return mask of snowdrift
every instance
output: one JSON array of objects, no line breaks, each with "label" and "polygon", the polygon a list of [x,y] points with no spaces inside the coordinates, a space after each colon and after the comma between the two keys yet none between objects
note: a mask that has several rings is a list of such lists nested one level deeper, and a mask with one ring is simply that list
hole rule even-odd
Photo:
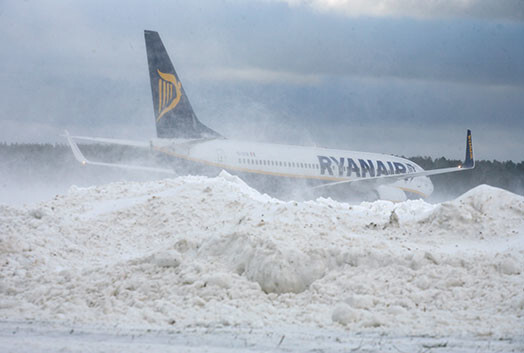
[{"label": "snowdrift", "polygon": [[485,335],[502,338],[521,335],[524,322],[524,198],[486,185],[475,188],[453,201],[432,205],[420,200],[397,203],[382,201],[352,205],[327,199],[304,202],[284,202],[259,193],[235,177],[224,172],[216,178],[188,177],[141,183],[123,182],[88,188],[71,188],[68,194],[40,204],[18,208],[0,206],[0,318],[11,320],[57,320],[69,322],[188,327],[261,327],[275,324],[315,327],[345,327],[351,331],[411,335]]}]

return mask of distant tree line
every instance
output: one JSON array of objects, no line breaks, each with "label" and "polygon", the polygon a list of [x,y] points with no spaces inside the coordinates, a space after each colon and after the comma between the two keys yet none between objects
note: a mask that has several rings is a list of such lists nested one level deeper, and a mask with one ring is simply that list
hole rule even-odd
[{"label": "distant tree line", "polygon": [[[512,161],[482,160],[476,161],[475,169],[465,171],[436,175],[431,177],[436,192],[448,193],[452,195],[459,195],[478,185],[485,184],[505,189],[519,194],[524,195],[524,161],[516,163]],[[443,157],[434,159],[430,157],[410,157],[409,159],[416,163],[426,170],[431,169],[453,167],[460,165],[463,162],[459,160],[450,160]]]},{"label": "distant tree line", "polygon": [[[0,143],[0,177],[12,173],[22,173],[27,177],[38,178],[43,176],[50,177],[57,174],[53,172],[59,170],[80,168],[80,164],[76,162],[69,146],[64,144],[36,144],[16,143],[12,144]],[[480,184],[486,184],[502,188],[512,192],[524,195],[524,162],[477,160],[475,169],[467,171],[437,175],[431,177],[436,193],[441,193],[456,196],[461,194]],[[139,161],[143,164],[154,165],[162,162],[159,156],[150,151],[132,147],[96,144],[79,145],[86,157],[95,160],[114,162]],[[443,157],[434,159],[430,157],[407,157],[411,160],[427,170],[431,169],[453,167],[457,166],[462,162],[459,160],[450,160]]]}]

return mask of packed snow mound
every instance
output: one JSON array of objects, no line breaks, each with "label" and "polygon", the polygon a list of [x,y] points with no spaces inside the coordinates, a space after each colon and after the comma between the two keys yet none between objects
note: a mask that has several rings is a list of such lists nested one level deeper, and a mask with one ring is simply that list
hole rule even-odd
[{"label": "packed snow mound", "polygon": [[343,326],[354,331],[375,331],[396,334],[470,334],[502,337],[520,335],[524,324],[524,198],[490,186],[481,186],[450,202],[433,205],[420,200],[397,203],[382,201],[352,205],[322,198],[305,202],[286,202],[261,194],[236,177],[223,172],[216,178],[194,176],[143,183],[123,182],[87,188],[72,187],[68,194],[40,204],[21,208],[0,206],[0,317],[4,319],[53,320],[99,323],[218,327],[223,326],[261,327],[275,324],[304,325],[315,327]]},{"label": "packed snow mound", "polygon": [[[430,224],[437,228],[441,227],[445,229],[459,231],[466,236],[488,236],[492,235],[499,236],[504,233],[510,232],[513,224],[518,224],[524,217],[524,197],[512,193],[502,189],[485,185],[480,185],[457,198],[457,199],[440,204],[425,217],[421,219],[420,224]],[[498,228],[503,226],[504,232]]]}]

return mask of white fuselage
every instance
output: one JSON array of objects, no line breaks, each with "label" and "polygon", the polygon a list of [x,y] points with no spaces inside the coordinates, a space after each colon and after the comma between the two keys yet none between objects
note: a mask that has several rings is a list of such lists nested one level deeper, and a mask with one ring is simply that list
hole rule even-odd
[{"label": "white fuselage", "polygon": [[[223,139],[203,140],[197,141],[173,139],[159,139],[151,141],[151,149],[179,158],[206,165],[220,168],[233,172],[247,173],[288,178],[306,179],[320,183],[354,180],[370,179],[387,175],[397,175],[405,173],[424,171],[421,167],[407,159],[385,154],[352,151],[314,147],[246,142]],[[434,187],[428,177],[408,178],[387,183],[387,179],[377,181],[377,186],[387,184],[387,188],[394,188],[426,197],[432,193]]]}]

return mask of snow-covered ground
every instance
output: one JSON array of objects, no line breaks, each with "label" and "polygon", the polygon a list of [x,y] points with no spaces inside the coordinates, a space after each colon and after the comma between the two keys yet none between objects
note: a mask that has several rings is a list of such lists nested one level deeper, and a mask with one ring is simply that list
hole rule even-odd
[{"label": "snow-covered ground", "polygon": [[125,346],[144,347],[153,345],[159,351],[183,347],[185,351],[287,351],[319,349],[329,351],[437,350],[452,351],[524,351],[524,197],[488,186],[480,186],[452,201],[432,205],[420,200],[397,203],[382,201],[352,205],[325,199],[303,202],[284,202],[259,193],[225,172],[216,178],[186,177],[148,182],[122,182],[88,188],[71,188],[68,194],[43,203],[20,207],[0,206],[0,345],[13,350],[118,351]]}]

